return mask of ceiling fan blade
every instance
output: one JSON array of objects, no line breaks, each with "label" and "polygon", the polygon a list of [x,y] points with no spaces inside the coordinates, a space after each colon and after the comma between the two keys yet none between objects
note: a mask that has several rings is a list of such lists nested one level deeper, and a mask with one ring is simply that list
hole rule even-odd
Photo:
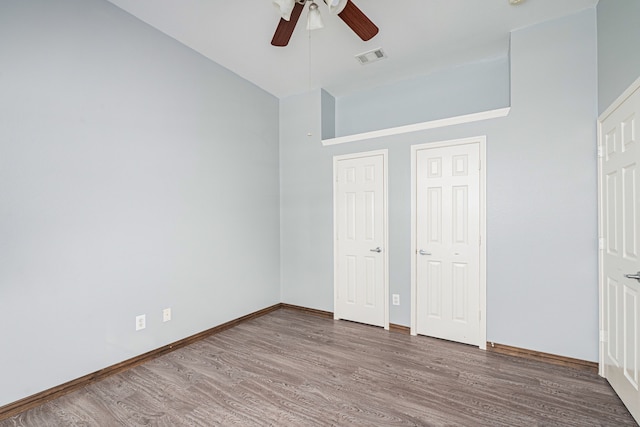
[{"label": "ceiling fan blade", "polygon": [[291,13],[290,20],[288,21],[281,18],[274,34],[271,44],[274,46],[281,46],[279,47],[287,46],[297,23],[304,7],[304,5],[296,2],[295,6]]},{"label": "ceiling fan blade", "polygon": [[374,37],[378,33],[379,29],[351,0],[347,0],[345,7],[338,15],[363,41],[367,41]]}]

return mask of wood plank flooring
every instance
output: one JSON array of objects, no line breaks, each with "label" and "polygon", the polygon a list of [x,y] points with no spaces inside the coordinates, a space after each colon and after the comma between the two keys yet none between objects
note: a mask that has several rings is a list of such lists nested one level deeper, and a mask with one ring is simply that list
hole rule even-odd
[{"label": "wood plank flooring", "polygon": [[635,422],[605,380],[592,373],[479,350],[473,347],[424,337],[414,337],[345,321],[336,321],[289,309],[281,309],[160,357],[140,366],[113,376],[38,407],[0,422],[0,427],[23,426],[329,426],[636,426]]}]

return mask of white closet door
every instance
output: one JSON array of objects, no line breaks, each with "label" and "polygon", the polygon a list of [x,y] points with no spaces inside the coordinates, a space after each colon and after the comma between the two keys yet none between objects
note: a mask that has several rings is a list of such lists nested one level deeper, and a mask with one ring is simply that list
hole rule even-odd
[{"label": "white closet door", "polygon": [[335,318],[355,321],[378,326],[388,327],[386,271],[386,247],[385,154],[368,155],[365,153],[357,157],[337,158],[335,162],[335,206],[336,248]]}]

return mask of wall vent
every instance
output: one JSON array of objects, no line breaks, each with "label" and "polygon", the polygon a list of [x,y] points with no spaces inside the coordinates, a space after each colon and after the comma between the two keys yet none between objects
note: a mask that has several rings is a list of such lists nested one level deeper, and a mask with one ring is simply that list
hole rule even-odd
[{"label": "wall vent", "polygon": [[355,57],[361,65],[365,65],[388,57],[381,48],[378,48],[373,50],[356,55]]}]

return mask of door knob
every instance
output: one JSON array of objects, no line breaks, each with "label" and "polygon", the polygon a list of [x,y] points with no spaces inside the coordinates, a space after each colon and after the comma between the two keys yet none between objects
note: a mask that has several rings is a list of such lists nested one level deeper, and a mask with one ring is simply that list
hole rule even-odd
[{"label": "door knob", "polygon": [[374,248],[376,249],[370,249],[371,252],[375,252],[379,253],[382,252],[381,248],[379,247]]},{"label": "door knob", "polygon": [[635,274],[625,274],[624,276],[627,278],[631,279],[635,279],[639,281],[640,283],[640,271]]},{"label": "door knob", "polygon": [[433,255],[429,252],[427,252],[421,249],[420,248],[419,253],[420,255],[424,255],[428,256]]}]

